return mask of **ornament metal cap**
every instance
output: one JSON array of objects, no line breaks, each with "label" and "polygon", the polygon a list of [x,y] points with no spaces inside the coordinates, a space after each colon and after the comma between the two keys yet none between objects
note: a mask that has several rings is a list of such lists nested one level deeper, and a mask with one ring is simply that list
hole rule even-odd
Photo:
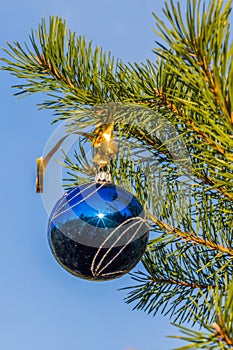
[{"label": "ornament metal cap", "polygon": [[105,172],[100,172],[96,174],[95,178],[95,182],[111,182],[111,175],[109,173]]}]

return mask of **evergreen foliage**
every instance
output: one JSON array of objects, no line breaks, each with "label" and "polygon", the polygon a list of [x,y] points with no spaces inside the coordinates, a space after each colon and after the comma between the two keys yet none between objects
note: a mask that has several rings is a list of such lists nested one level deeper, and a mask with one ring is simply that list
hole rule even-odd
[{"label": "evergreen foliage", "polygon": [[[134,303],[134,308],[155,314],[159,312],[166,315],[182,330],[181,338],[189,344],[178,349],[233,349],[233,286],[232,282],[233,240],[233,45],[230,40],[230,15],[233,1],[211,0],[207,4],[202,0],[187,0],[186,16],[181,12],[180,3],[171,0],[169,3],[165,1],[163,10],[167,25],[155,13],[156,33],[163,41],[154,49],[156,60],[143,63],[126,64],[110,55],[69,30],[64,20],[56,17],[51,17],[48,25],[44,19],[36,31],[32,31],[28,44],[8,43],[2,69],[24,80],[21,85],[14,86],[18,91],[16,95],[27,95],[39,92],[47,96],[38,107],[53,110],[55,115],[54,123],[66,119],[71,133],[83,132],[79,139],[80,150],[72,158],[65,156],[67,171],[66,187],[73,186],[94,175],[93,166],[84,154],[87,141],[96,139],[95,130],[85,134],[87,129],[97,124],[96,114],[106,121],[113,104],[117,106],[114,116],[114,133],[119,145],[118,154],[111,160],[110,169],[114,180],[133,192],[147,208],[152,237],[142,261],[145,269],[132,274],[134,285],[127,288],[126,303]],[[164,126],[170,125],[170,142],[184,142],[187,151],[182,160],[176,162],[169,151],[168,140],[161,142]],[[194,324],[200,324],[200,332],[192,329]],[[185,181],[181,180],[180,168],[185,176]],[[141,111],[135,115],[135,106]],[[189,193],[188,198],[184,200],[184,193]],[[184,321],[191,329],[183,327]]]}]

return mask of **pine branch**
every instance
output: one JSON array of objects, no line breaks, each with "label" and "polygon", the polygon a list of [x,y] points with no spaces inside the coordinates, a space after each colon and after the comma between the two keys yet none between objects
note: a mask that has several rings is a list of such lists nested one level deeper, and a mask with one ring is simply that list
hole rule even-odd
[{"label": "pine branch", "polygon": [[[138,67],[125,68],[127,72],[127,78],[132,80],[131,85],[136,87],[139,83],[137,77],[143,74],[143,79],[140,83],[140,85],[150,96],[154,94],[154,98],[144,102],[158,114],[165,118],[178,128],[193,159],[192,165],[192,171],[195,177],[205,184],[222,194],[227,199],[233,199],[232,186],[233,177],[232,158],[233,135],[227,124],[222,124],[219,118],[219,113],[218,106],[206,102],[200,89],[192,91],[187,88],[183,93],[184,87],[180,82],[180,77],[176,77],[172,69],[170,64],[163,62],[163,67],[159,66],[155,66],[148,62],[148,67],[143,66],[143,70]],[[151,140],[151,133],[149,140],[146,133],[139,135],[138,127],[135,127],[134,134],[136,133],[143,140],[149,144],[153,145],[153,140]],[[190,98],[187,101],[181,98],[177,99],[181,94],[186,96],[195,97],[195,102],[191,103]],[[160,75],[160,81],[158,81],[158,76],[154,72],[156,67]],[[148,131],[152,128],[148,122]],[[228,176],[227,181],[222,180]],[[153,76],[150,75],[153,68]],[[154,86],[157,79],[157,87]],[[205,152],[205,158],[201,156]],[[204,166],[208,161],[208,167]],[[159,146],[154,143],[155,148]],[[224,172],[220,170],[224,168]],[[211,119],[214,118],[214,123]],[[169,77],[173,74],[172,78]]]},{"label": "pine branch", "polygon": [[192,289],[208,289],[211,285],[214,289],[215,285],[196,283],[191,282],[187,281],[183,281],[176,279],[171,279],[161,278],[163,277],[156,278],[152,277],[151,282],[154,284],[158,283],[161,284],[175,285],[181,287],[188,287]]},{"label": "pine branch", "polygon": [[[128,133],[135,137],[139,140],[144,142],[150,145],[155,149],[159,151],[159,153],[164,153],[168,159],[174,162],[175,161],[180,160],[173,155],[172,155],[166,147],[162,143],[159,139],[154,139],[145,131],[135,126],[130,126],[126,125],[126,129]],[[203,183],[209,186],[209,188],[213,188],[224,196],[232,200],[233,198],[233,193],[229,192],[229,190],[231,191],[233,190],[224,185],[219,185],[217,181],[200,171],[193,166],[192,171],[194,176],[199,179]],[[216,147],[216,150],[222,154],[225,154],[226,150],[225,150],[217,144],[216,144],[203,132],[192,122],[186,119],[185,123],[187,127],[191,127],[195,134],[203,138],[205,142],[209,145]],[[174,104],[171,104],[167,98],[163,96],[163,101],[165,98],[166,104],[170,108],[177,113],[177,110]],[[182,168],[186,176],[190,172],[189,168],[185,169],[185,165],[182,163]]]},{"label": "pine branch", "polygon": [[[210,249],[216,250],[222,253],[225,253],[229,255],[229,256],[233,256],[233,249],[229,247],[222,246],[212,241],[207,240],[202,238],[196,233],[195,235],[191,233],[187,232],[182,232],[180,229],[171,227],[171,226],[164,222],[155,218],[154,216],[150,215],[149,214],[149,219],[157,225],[158,225],[160,229],[164,229],[167,231],[166,232],[174,234],[180,237],[186,241],[186,242],[190,242],[194,244],[201,245],[202,245]],[[204,234],[208,235],[208,232]]]},{"label": "pine branch", "polygon": [[196,203],[187,208],[183,206],[184,212],[177,209],[182,206],[173,195],[174,191],[168,186],[167,200],[159,219],[149,216],[154,225],[150,230],[160,236],[150,241],[146,255],[143,259],[144,266],[149,274],[135,273],[132,277],[140,284],[130,287],[131,291],[126,298],[127,303],[136,302],[136,308],[155,313],[160,309],[162,313],[169,314],[176,322],[191,321],[196,322],[192,316],[193,309],[199,315],[207,314],[207,310],[203,308],[201,291],[205,291],[205,296],[210,304],[210,289],[216,289],[215,279],[217,275],[223,287],[226,276],[232,277],[232,219],[231,204],[220,197],[218,204],[211,194],[194,193],[191,202]]},{"label": "pine branch", "polygon": [[19,78],[27,79],[28,83],[14,86],[20,90],[19,94],[30,94],[38,92],[45,92],[52,97],[50,100],[41,104],[42,107],[55,109],[58,113],[61,110],[75,110],[81,104],[87,105],[100,104],[109,100],[109,92],[101,82],[109,75],[112,75],[115,69],[114,61],[110,54],[103,52],[100,48],[92,49],[92,43],[86,43],[85,38],[79,37],[67,29],[65,21],[56,17],[51,17],[48,30],[44,19],[37,31],[29,37],[32,48],[25,44],[25,49],[17,42],[13,45],[8,43],[9,49],[3,49],[12,59],[1,58],[5,65],[1,69],[8,70]]},{"label": "pine branch", "polygon": [[[201,1],[189,1],[187,5],[187,11],[186,15],[187,21],[187,28],[185,28],[179,3],[177,4],[177,8],[171,1],[170,8],[166,2],[164,12],[171,25],[171,30],[154,13],[159,31],[157,34],[161,36],[175,52],[174,62],[180,59],[184,60],[188,67],[192,67],[198,74],[200,78],[203,77],[203,85],[208,87],[210,91],[214,96],[215,101],[221,109],[226,120],[229,120],[230,115],[228,98],[224,99],[224,95],[228,92],[228,74],[232,66],[232,54],[233,46],[231,45],[229,51],[229,17],[231,9],[231,1],[228,1],[223,7],[223,1],[210,1],[207,11],[200,9]],[[162,49],[163,55],[166,55],[166,50]],[[202,80],[200,80],[197,86],[202,84]],[[183,65],[182,70],[186,67]]]},{"label": "pine branch", "polygon": [[233,294],[232,283],[228,286],[227,284],[225,290],[221,294],[218,288],[213,292],[211,297],[212,301],[208,307],[213,309],[214,317],[215,321],[211,324],[208,319],[208,316],[201,319],[199,317],[199,325],[209,332],[198,331],[191,329],[178,325],[176,325],[184,335],[182,336],[174,336],[171,338],[177,338],[185,341],[189,343],[188,345],[176,348],[176,350],[192,349],[194,350],[198,348],[207,349],[224,349],[224,350],[233,348],[233,321],[232,306]]},{"label": "pine branch", "polygon": [[139,272],[132,274],[132,278],[139,283],[135,286],[124,288],[130,290],[126,298],[126,302],[135,304],[134,309],[138,309],[143,310],[154,315],[159,311],[164,315],[168,315],[176,322],[198,322],[193,317],[194,310],[200,316],[205,315],[211,319],[211,314],[208,310],[207,306],[203,300],[203,294],[210,303],[210,293],[212,289],[216,287],[214,278],[208,275],[208,271],[199,274],[195,271],[202,264],[201,251],[199,248],[195,252],[196,256],[181,258],[173,253],[172,249],[164,248],[159,243],[153,254],[148,251],[143,259],[143,263],[147,273]]}]

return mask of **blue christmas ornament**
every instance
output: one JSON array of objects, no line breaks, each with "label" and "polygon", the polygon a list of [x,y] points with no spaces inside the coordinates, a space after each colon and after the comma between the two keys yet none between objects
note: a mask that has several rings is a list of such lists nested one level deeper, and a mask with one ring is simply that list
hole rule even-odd
[{"label": "blue christmas ornament", "polygon": [[98,181],[85,184],[74,188],[65,193],[56,204],[53,210],[49,221],[48,230],[48,240],[53,253],[57,261],[69,272],[78,277],[90,280],[104,280],[113,279],[121,276],[130,271],[138,262],[145,251],[147,245],[149,228],[145,216],[145,212],[139,202],[131,193],[124,189],[109,182]]}]

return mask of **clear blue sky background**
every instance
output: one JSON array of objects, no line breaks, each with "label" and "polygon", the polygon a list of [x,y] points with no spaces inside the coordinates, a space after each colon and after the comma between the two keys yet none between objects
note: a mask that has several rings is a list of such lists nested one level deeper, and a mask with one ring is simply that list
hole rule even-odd
[{"label": "clear blue sky background", "polygon": [[[18,82],[6,72],[0,72],[1,90],[1,135],[0,139],[1,169],[0,211],[1,215],[0,274],[0,349],[9,350],[128,350],[132,349],[143,350],[163,350],[170,349],[182,343],[168,339],[164,336],[173,334],[177,331],[169,325],[169,320],[159,315],[152,317],[140,311],[132,311],[132,305],[127,305],[122,301],[126,293],[116,290],[132,283],[128,276],[113,281],[102,283],[89,282],[74,277],[61,268],[55,261],[49,249],[46,236],[47,216],[39,195],[35,193],[35,160],[40,154],[53,128],[49,125],[53,115],[48,111],[37,111],[36,103],[40,101],[39,96],[33,96],[23,99],[18,99],[12,96],[14,91],[9,87]],[[18,1],[6,1],[1,5],[0,20],[0,46],[5,46],[5,41],[27,41],[31,28],[36,28],[43,16],[57,15],[65,17],[70,28],[80,34],[85,34],[87,39],[92,39],[95,45],[100,45],[106,50],[110,50],[115,57],[120,57],[126,61],[144,61],[147,57],[155,59],[151,51],[157,38],[150,28],[154,26],[154,20],[150,12],[162,13],[162,1],[148,0],[120,0],[116,1],[106,0],[42,0],[38,1],[26,0]]]}]

